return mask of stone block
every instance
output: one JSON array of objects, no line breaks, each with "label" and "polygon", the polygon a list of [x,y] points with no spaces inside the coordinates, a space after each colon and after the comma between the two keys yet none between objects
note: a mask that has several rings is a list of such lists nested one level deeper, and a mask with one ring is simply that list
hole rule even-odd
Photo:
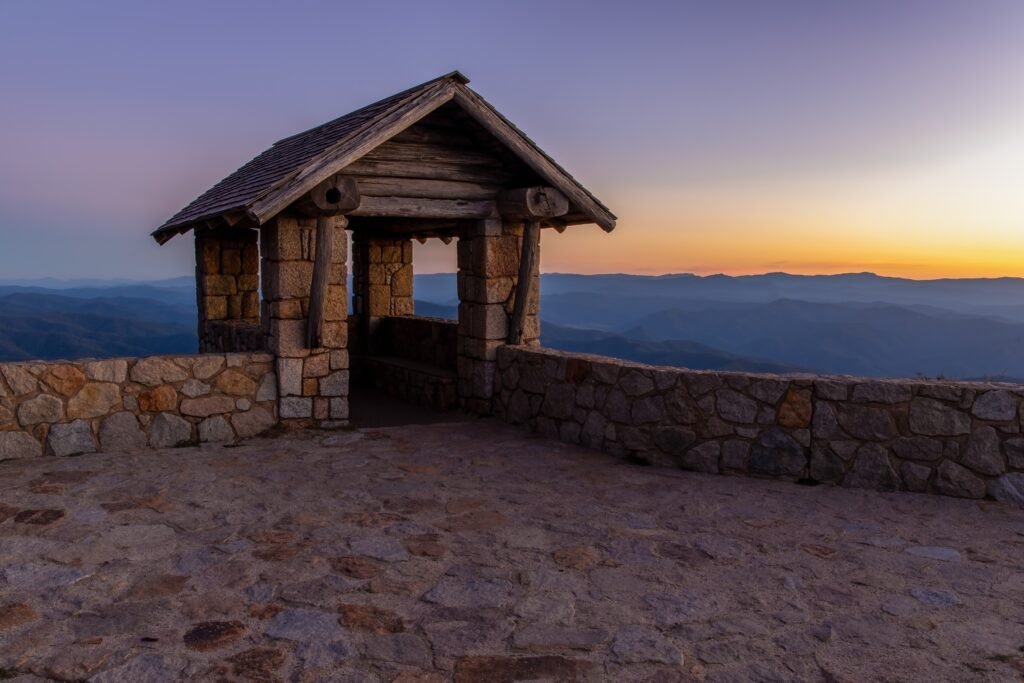
[{"label": "stone block", "polygon": [[264,376],[260,383],[255,398],[256,402],[276,401],[277,397],[277,387],[276,374],[271,373]]},{"label": "stone block", "polygon": [[341,370],[333,372],[319,381],[319,394],[322,396],[347,396],[349,393],[349,370]]},{"label": "stone block", "polygon": [[222,393],[232,396],[252,396],[256,393],[257,387],[255,381],[236,369],[228,369],[217,377],[215,384],[216,389]]},{"label": "stone block", "polygon": [[323,334],[322,343],[323,347],[333,349],[348,347],[348,324],[344,321],[340,322],[325,322],[323,326]]},{"label": "stone block", "polygon": [[404,265],[394,273],[391,279],[391,295],[395,297],[413,297],[413,265],[410,263]]},{"label": "stone block", "polygon": [[223,355],[201,355],[194,360],[192,372],[195,378],[202,380],[206,380],[212,377],[224,367],[225,359]]},{"label": "stone block", "polygon": [[808,463],[808,459],[805,448],[783,430],[777,429],[765,430],[751,448],[750,468],[752,472],[774,476],[796,477],[802,474]]},{"label": "stone block", "polygon": [[207,320],[223,320],[228,318],[228,304],[226,296],[204,296],[202,299],[203,305],[203,309],[199,315]]},{"label": "stone block", "polygon": [[181,392],[185,397],[193,398],[208,394],[209,394],[211,389],[210,385],[193,378],[188,379],[182,387]]},{"label": "stone block", "polygon": [[849,434],[858,439],[873,441],[882,441],[894,438],[898,435],[895,421],[892,412],[886,408],[861,405],[841,404],[838,408],[837,418],[840,426]]},{"label": "stone block", "polygon": [[904,483],[909,491],[918,492],[922,492],[927,491],[930,478],[933,470],[929,467],[911,462],[903,462],[900,467],[900,472]]},{"label": "stone block", "polygon": [[777,421],[780,426],[792,429],[805,429],[811,425],[812,410],[811,393],[810,389],[802,389],[792,386],[787,392],[783,401],[778,410]]},{"label": "stone block", "polygon": [[[137,397],[137,409],[144,412],[165,412],[174,411],[177,406],[178,392],[170,385],[164,385],[153,390],[140,393]],[[191,382],[196,382],[196,380],[188,380]]]},{"label": "stone block", "polygon": [[221,252],[221,265],[220,272],[226,275],[231,276],[242,274],[242,255],[240,249],[223,249]]},{"label": "stone block", "polygon": [[86,382],[86,375],[78,368],[72,364],[50,366],[42,376],[42,381],[56,393],[62,396],[69,397],[78,392]]},{"label": "stone block", "polygon": [[698,445],[688,450],[681,456],[680,463],[683,469],[700,472],[716,474],[720,471],[719,462],[721,451],[721,444],[716,441],[709,441]]},{"label": "stone block", "polygon": [[916,434],[938,436],[952,436],[970,433],[971,427],[970,416],[937,400],[928,398],[916,398],[910,402],[909,419],[910,430]]},{"label": "stone block", "polygon": [[261,407],[257,406],[245,412],[235,414],[231,416],[231,423],[239,438],[250,438],[256,436],[265,432],[274,426],[276,422],[271,412]]},{"label": "stone block", "polygon": [[939,465],[934,482],[934,487],[939,493],[952,496],[977,499],[983,498],[986,492],[986,485],[984,481],[964,467],[953,462],[946,460]]},{"label": "stone block", "polygon": [[120,359],[110,360],[92,361],[84,363],[83,367],[86,377],[93,381],[120,384],[126,381],[128,370],[128,364],[126,360]]},{"label": "stone block", "polygon": [[852,466],[843,479],[840,485],[848,487],[890,491],[900,488],[900,477],[891,465],[888,449],[878,444],[868,443],[861,445],[858,449]]},{"label": "stone block", "polygon": [[[270,323],[270,336],[268,348],[283,357],[301,358],[309,355],[309,351],[306,345],[306,338],[307,324],[305,319],[289,320],[272,319]],[[325,322],[325,330],[331,324]]]},{"label": "stone block", "polygon": [[153,387],[167,383],[184,382],[188,377],[188,373],[169,358],[161,357],[151,357],[138,360],[131,369],[130,376],[133,382]]},{"label": "stone block", "polygon": [[67,414],[69,418],[91,418],[100,417],[122,407],[122,401],[119,385],[111,383],[88,383],[79,392],[68,401]]},{"label": "stone block", "polygon": [[1006,470],[1006,463],[1002,455],[999,437],[995,429],[989,426],[984,426],[977,429],[968,437],[966,448],[960,463],[977,473],[993,476],[1002,475]]},{"label": "stone block", "polygon": [[719,389],[716,394],[717,415],[726,421],[743,424],[754,424],[758,409],[757,402],[745,395],[731,389]]},{"label": "stone block", "polygon": [[312,399],[303,397],[281,397],[279,407],[279,414],[282,419],[287,419],[312,418]]},{"label": "stone block", "polygon": [[0,461],[41,456],[43,452],[43,447],[41,443],[26,432],[8,431],[0,431]]},{"label": "stone block", "polygon": [[230,275],[213,274],[203,276],[201,282],[203,292],[206,297],[215,297],[228,296],[237,294],[237,281],[235,277]]},{"label": "stone block", "polygon": [[260,303],[258,291],[249,291],[242,294],[241,299],[241,316],[245,319],[258,319],[260,316]]},{"label": "stone block", "polygon": [[287,299],[308,297],[312,281],[313,263],[309,261],[278,261],[271,273],[269,288],[264,294],[268,299]]},{"label": "stone block", "polygon": [[21,365],[5,364],[0,367],[0,371],[4,376],[12,392],[16,395],[32,393],[38,389],[38,382],[36,378],[25,366]]},{"label": "stone block", "polygon": [[913,395],[909,386],[894,382],[874,381],[854,385],[850,401],[863,402],[893,404],[909,401]]},{"label": "stone block", "polygon": [[988,494],[997,501],[1020,507],[1024,507],[1024,473],[1009,473],[989,482],[988,487]]},{"label": "stone block", "polygon": [[155,416],[149,427],[149,445],[153,448],[171,448],[190,444],[193,440],[191,423],[178,416],[168,413],[162,413]]},{"label": "stone block", "polygon": [[86,420],[81,419],[68,423],[53,425],[49,431],[46,443],[46,450],[48,455],[61,457],[96,452],[97,448],[90,423]]},{"label": "stone block", "polygon": [[181,402],[180,411],[182,415],[205,418],[213,415],[233,412],[235,408],[235,403],[234,399],[224,396],[208,396],[204,397],[191,399],[186,399]]},{"label": "stone block", "polygon": [[303,359],[299,358],[279,358],[277,361],[277,375],[279,379],[280,396],[302,396]]},{"label": "stone block", "polygon": [[24,427],[44,423],[55,423],[64,419],[64,406],[59,398],[47,394],[43,394],[23,402],[17,408],[17,415],[19,424]]},{"label": "stone block", "polygon": [[1018,409],[1017,402],[1013,395],[1003,390],[993,390],[981,394],[975,399],[971,411],[974,416],[982,420],[997,421],[1006,421],[1014,419],[1017,415]]},{"label": "stone block", "polygon": [[217,415],[203,420],[198,427],[198,434],[200,442],[226,442],[235,440],[235,435],[231,427],[225,418],[221,415]]},{"label": "stone block", "polygon": [[119,412],[111,415],[102,421],[99,432],[100,449],[105,452],[130,451],[145,448],[147,441],[146,435],[141,426],[137,417],[129,412]]},{"label": "stone block", "polygon": [[330,417],[335,420],[347,420],[349,417],[349,401],[347,397],[342,398],[330,398]]}]

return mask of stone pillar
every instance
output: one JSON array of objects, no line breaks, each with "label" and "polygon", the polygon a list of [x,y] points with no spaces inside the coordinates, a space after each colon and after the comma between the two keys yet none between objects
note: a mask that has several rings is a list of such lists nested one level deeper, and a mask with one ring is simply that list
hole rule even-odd
[{"label": "stone pillar", "polygon": [[258,334],[250,334],[258,328],[260,321],[259,298],[259,261],[258,234],[256,230],[224,228],[215,230],[197,230],[195,235],[199,349],[200,353],[260,350],[260,339]]},{"label": "stone pillar", "polygon": [[[480,414],[489,414],[494,388],[497,349],[507,343],[509,323],[514,304],[522,242],[523,229],[521,225],[504,224],[498,219],[485,219],[461,234],[458,243],[458,291],[460,300],[457,367],[460,404],[469,411]],[[539,345],[539,264],[532,276],[535,280],[527,310],[524,337],[524,344]]]},{"label": "stone pillar", "polygon": [[263,317],[267,348],[276,358],[281,425],[288,427],[319,426],[329,428],[348,425],[349,366],[347,316],[347,220],[342,217],[334,218],[334,251],[330,273],[322,348],[306,349],[307,318],[316,246],[316,219],[301,217],[285,211],[261,229],[263,266]]},{"label": "stone pillar", "polygon": [[414,311],[413,290],[412,238],[369,236],[353,233],[353,310],[359,321],[360,352],[372,352],[372,337],[380,319],[389,316],[412,315]]}]

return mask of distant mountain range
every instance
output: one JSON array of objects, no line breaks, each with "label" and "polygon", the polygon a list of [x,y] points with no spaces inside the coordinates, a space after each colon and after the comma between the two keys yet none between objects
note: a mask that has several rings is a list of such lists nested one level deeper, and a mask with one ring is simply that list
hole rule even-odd
[{"label": "distant mountain range", "polygon": [[[1024,280],[1015,278],[915,281],[863,273],[831,276],[801,276],[775,273],[755,276],[664,276],[547,274],[542,277],[542,344],[553,348],[615,356],[653,364],[763,372],[801,371],[879,376],[943,376],[953,378],[1024,378]],[[0,360],[195,352],[196,345],[194,291],[192,277],[150,282],[100,281],[0,281]],[[455,274],[417,275],[415,279],[418,314],[454,318],[457,304]]]}]

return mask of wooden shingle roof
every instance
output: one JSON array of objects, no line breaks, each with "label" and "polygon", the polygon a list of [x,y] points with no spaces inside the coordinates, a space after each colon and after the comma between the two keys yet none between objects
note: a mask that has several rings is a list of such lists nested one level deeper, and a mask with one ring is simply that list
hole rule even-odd
[{"label": "wooden shingle roof", "polygon": [[480,96],[467,87],[468,79],[456,71],[401,92],[304,132],[282,139],[194,200],[155,231],[152,235],[161,245],[171,238],[217,217],[242,214],[257,225],[265,223],[315,185],[445,104],[453,101],[541,177],[566,194],[584,215],[608,231],[614,227],[616,217],[585,188]]}]

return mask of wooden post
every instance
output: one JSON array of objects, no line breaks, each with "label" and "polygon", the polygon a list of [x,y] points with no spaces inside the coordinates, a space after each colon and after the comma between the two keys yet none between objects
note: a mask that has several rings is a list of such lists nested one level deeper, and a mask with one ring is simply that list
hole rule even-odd
[{"label": "wooden post", "polygon": [[360,195],[356,181],[348,177],[335,175],[314,187],[308,194],[295,203],[296,208],[304,214],[317,217],[316,251],[310,293],[306,341],[309,349],[322,347],[324,321],[326,310],[329,278],[334,249],[334,217],[345,213],[359,207]]},{"label": "wooden post", "polygon": [[512,316],[509,325],[508,344],[517,345],[522,344],[524,333],[525,321],[534,282],[533,274],[537,263],[539,249],[540,229],[540,221],[531,221],[525,224],[523,235],[522,248]]}]

